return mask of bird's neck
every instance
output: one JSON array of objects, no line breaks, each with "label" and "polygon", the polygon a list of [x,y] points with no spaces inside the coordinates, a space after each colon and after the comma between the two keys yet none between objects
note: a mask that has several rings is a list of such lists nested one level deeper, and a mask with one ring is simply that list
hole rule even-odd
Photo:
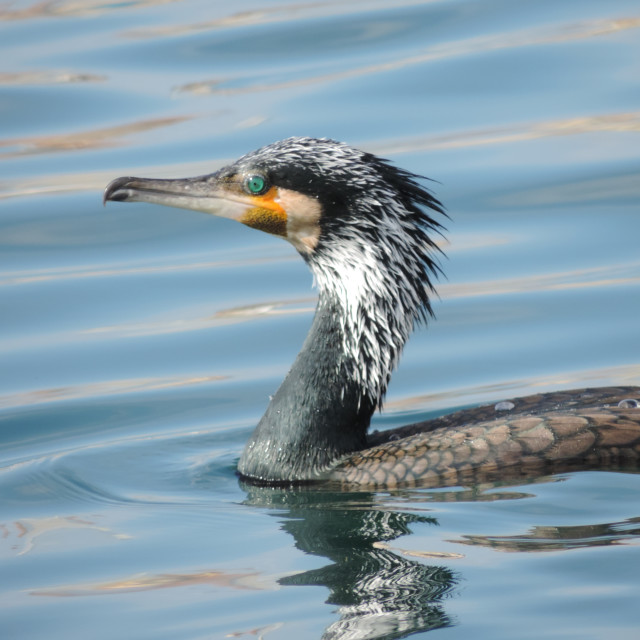
[{"label": "bird's neck", "polygon": [[358,336],[346,334],[352,330],[344,322],[347,311],[341,302],[334,294],[321,291],[312,326],[303,346],[286,378],[276,393],[246,446],[239,463],[238,470],[246,478],[270,483],[312,480],[316,478],[342,455],[364,448],[366,444],[366,432],[377,402],[363,385],[362,378],[355,378],[352,372],[363,365],[358,360],[359,354],[345,348],[346,343],[359,343]]},{"label": "bird's neck", "polygon": [[414,265],[398,250],[388,250],[382,257],[375,254],[369,242],[351,238],[343,241],[334,249],[326,248],[310,263],[319,291],[319,300],[311,329],[295,362],[247,444],[238,465],[239,473],[250,480],[268,482],[298,482],[318,478],[342,456],[365,447],[367,430],[371,417],[383,398],[392,372],[415,323],[428,303],[425,286],[420,277],[409,277],[412,273],[423,274],[422,267],[417,260]]}]

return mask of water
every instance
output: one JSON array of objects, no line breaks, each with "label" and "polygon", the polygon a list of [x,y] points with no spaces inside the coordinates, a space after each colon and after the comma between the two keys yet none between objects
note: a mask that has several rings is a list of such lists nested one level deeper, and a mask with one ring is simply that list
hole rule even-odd
[{"label": "water", "polygon": [[385,412],[374,419],[377,428],[414,421],[445,410],[544,390],[612,384],[638,384],[640,293],[640,87],[638,77],[640,10],[636,2],[381,1],[252,3],[170,2],[61,2],[0,4],[0,337],[0,628],[5,638],[333,638],[566,638],[635,638],[640,621],[637,604],[640,476],[598,472],[568,474],[517,487],[344,494],[262,491],[241,486],[233,473],[241,448],[302,343],[313,312],[314,294],[306,267],[287,244],[222,219],[145,205],[101,205],[101,190],[118,175],[183,176],[209,172],[250,149],[289,135],[329,136],[390,157],[401,166],[431,177],[451,216],[436,322],[414,334],[391,385]]}]

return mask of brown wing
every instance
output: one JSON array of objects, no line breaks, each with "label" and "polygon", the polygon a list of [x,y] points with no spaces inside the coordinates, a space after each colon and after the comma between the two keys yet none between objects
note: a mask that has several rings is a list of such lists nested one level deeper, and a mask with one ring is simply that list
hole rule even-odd
[{"label": "brown wing", "polygon": [[510,401],[515,406],[507,411],[496,411],[495,405],[465,410],[436,419],[374,436],[371,448],[347,456],[330,472],[329,479],[344,485],[377,488],[404,486],[442,487],[538,477],[545,474],[573,470],[630,470],[640,468],[640,386],[581,390],[536,395]]}]

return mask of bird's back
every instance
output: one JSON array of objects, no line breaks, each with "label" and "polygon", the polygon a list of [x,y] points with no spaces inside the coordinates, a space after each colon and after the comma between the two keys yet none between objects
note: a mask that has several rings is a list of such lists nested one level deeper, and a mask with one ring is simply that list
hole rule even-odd
[{"label": "bird's back", "polygon": [[462,410],[440,418],[372,435],[367,449],[345,457],[329,474],[329,479],[343,486],[386,488],[405,486],[433,487],[466,485],[490,482],[533,479],[547,474],[576,470],[632,470],[640,468],[640,387],[607,387],[531,395],[505,403]]}]

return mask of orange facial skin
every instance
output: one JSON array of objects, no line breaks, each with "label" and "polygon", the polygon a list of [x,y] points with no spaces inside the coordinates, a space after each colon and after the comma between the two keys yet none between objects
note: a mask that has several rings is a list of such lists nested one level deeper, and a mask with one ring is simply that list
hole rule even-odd
[{"label": "orange facial skin", "polygon": [[287,237],[287,213],[280,203],[278,191],[277,187],[272,187],[265,193],[258,196],[251,196],[250,200],[256,205],[247,210],[245,214],[240,218],[240,222],[250,227],[275,235],[283,237]]}]

